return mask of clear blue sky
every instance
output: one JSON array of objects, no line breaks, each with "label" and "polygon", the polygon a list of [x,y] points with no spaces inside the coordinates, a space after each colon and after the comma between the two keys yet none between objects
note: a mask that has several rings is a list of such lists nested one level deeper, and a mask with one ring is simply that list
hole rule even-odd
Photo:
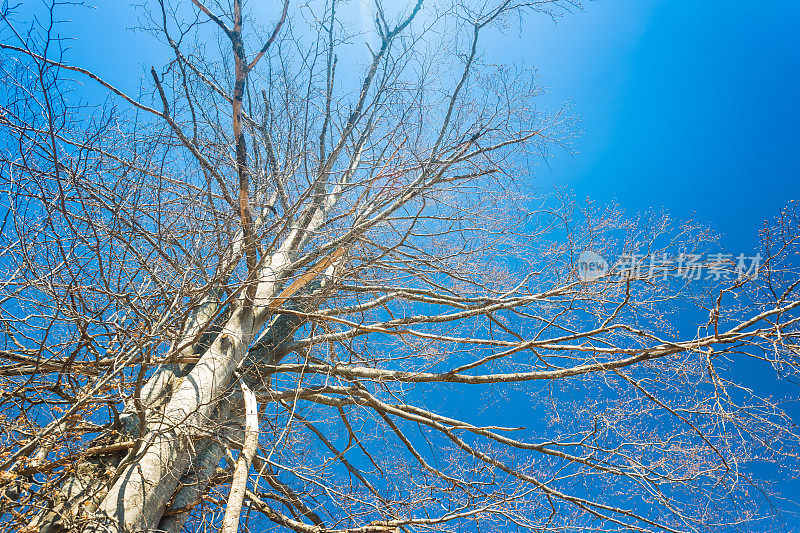
[{"label": "clear blue sky", "polygon": [[598,201],[616,200],[631,213],[652,206],[663,206],[680,219],[690,216],[708,223],[722,233],[725,247],[734,252],[752,252],[759,225],[800,193],[800,105],[798,101],[800,69],[800,1],[777,0],[766,3],[737,0],[602,0],[587,4],[585,12],[563,18],[557,25],[545,20],[521,38],[524,45],[516,50],[516,58],[539,68],[542,82],[551,89],[548,104],[571,100],[574,111],[581,117],[583,133],[575,141],[576,154],[573,158],[557,157],[540,174],[541,180],[573,187],[578,198],[589,196]]}]

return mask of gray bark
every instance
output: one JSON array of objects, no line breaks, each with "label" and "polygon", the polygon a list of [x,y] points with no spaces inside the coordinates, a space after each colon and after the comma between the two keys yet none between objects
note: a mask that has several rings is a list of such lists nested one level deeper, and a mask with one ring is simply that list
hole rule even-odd
[{"label": "gray bark", "polygon": [[247,483],[253,458],[257,450],[259,425],[258,416],[258,407],[255,395],[247,386],[244,381],[240,380],[245,409],[245,436],[242,450],[236,464],[231,485],[230,493],[222,523],[221,533],[237,533],[242,506],[247,487]]}]

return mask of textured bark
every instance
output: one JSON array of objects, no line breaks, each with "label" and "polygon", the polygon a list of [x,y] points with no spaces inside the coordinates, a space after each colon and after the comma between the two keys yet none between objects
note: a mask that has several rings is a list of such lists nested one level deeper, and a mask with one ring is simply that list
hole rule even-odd
[{"label": "textured bark", "polygon": [[221,529],[221,533],[237,533],[242,506],[247,488],[247,484],[253,459],[257,448],[259,431],[258,406],[255,395],[247,386],[244,381],[240,381],[244,401],[245,413],[245,422],[244,426],[245,434],[243,446],[235,467],[229,495],[226,506]]},{"label": "textured bark", "polygon": [[158,525],[168,501],[189,464],[188,448],[192,438],[200,437],[218,401],[225,393],[235,370],[246,354],[253,335],[253,316],[250,310],[240,310],[234,314],[217,339],[188,375],[180,381],[164,411],[163,421],[145,440],[139,453],[114,484],[99,507],[96,519],[86,527],[86,532],[113,533],[151,529]]},{"label": "textured bark", "polygon": [[[169,400],[155,419],[157,423],[148,429],[139,450],[118,477],[105,496],[92,519],[84,528],[85,533],[121,533],[156,528],[161,521],[168,503],[190,466],[192,440],[203,437],[206,430],[213,425],[213,414],[219,400],[227,395],[236,369],[241,366],[250,349],[254,335],[269,315],[270,305],[283,271],[296,253],[296,237],[290,236],[285,244],[261,270],[261,280],[258,284],[256,314],[249,306],[239,307],[227,321],[213,342],[186,376],[175,380],[170,369],[160,369],[144,388],[147,399],[158,398],[171,384],[172,390]],[[195,337],[200,326],[192,325],[190,338]],[[206,323],[211,314],[204,310]]]},{"label": "textured bark", "polygon": [[[243,430],[237,425],[221,423],[219,433],[204,439],[205,445],[199,452],[190,470],[179,480],[178,489],[169,506],[160,521],[157,529],[166,533],[178,533],[187,519],[192,508],[201,500],[225,453],[225,447],[229,445],[227,439],[239,442],[243,441]],[[239,395],[232,395],[218,402],[219,409],[216,418],[221,422],[226,422],[235,410],[235,406],[240,400]]]},{"label": "textured bark", "polygon": [[212,442],[205,449],[198,458],[197,464],[193,472],[182,477],[179,484],[180,488],[173,499],[171,507],[160,520],[157,530],[167,533],[178,533],[186,521],[192,508],[200,501],[207,486],[215,472],[224,454],[224,449],[218,442]]}]

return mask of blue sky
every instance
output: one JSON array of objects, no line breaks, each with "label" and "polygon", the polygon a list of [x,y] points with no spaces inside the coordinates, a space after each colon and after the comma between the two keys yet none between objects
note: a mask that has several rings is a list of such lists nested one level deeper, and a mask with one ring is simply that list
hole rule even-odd
[{"label": "blue sky", "polygon": [[[588,196],[599,202],[617,201],[623,209],[633,213],[654,206],[667,208],[677,219],[691,217],[714,226],[723,236],[722,244],[733,253],[750,253],[756,244],[756,233],[763,220],[774,216],[789,200],[798,198],[800,170],[800,107],[796,97],[800,76],[800,1],[774,0],[765,6],[740,0],[601,0],[587,3],[585,11],[567,15],[555,23],[544,17],[528,18],[523,35],[512,32],[488,52],[497,60],[535,66],[549,92],[542,104],[553,108],[568,101],[581,122],[582,133],[574,139],[575,154],[556,152],[537,177],[544,188],[553,184],[572,188],[578,200]],[[106,2],[94,10],[73,10],[72,61],[89,67],[133,94],[150,64],[160,64],[165,50],[144,35],[122,30],[136,25],[135,12],[124,2]]]},{"label": "blue sky", "polygon": [[[555,154],[547,167],[539,170],[540,183],[570,186],[579,200],[588,196],[598,203],[616,201],[631,215],[652,207],[664,207],[678,220],[691,217],[718,230],[722,246],[732,253],[752,253],[758,244],[757,233],[764,220],[775,216],[784,205],[800,196],[800,105],[798,101],[800,74],[800,1],[781,0],[768,3],[707,0],[603,0],[588,4],[585,12],[567,16],[556,24],[543,20],[535,24],[535,30],[520,37],[524,45],[515,50],[515,59],[538,68],[542,82],[551,89],[545,103],[552,106],[568,101],[581,120],[581,135],[574,140],[575,155]],[[796,400],[798,388],[776,381],[772,369],[743,359],[735,369],[740,379],[757,389]],[[781,485],[788,498],[800,493],[798,480],[787,480]],[[766,479],[776,475],[774,469],[757,472]]]},{"label": "blue sky", "polygon": [[551,171],[542,170],[540,180],[573,187],[578,199],[588,195],[597,201],[618,201],[623,209],[633,212],[653,206],[665,207],[678,218],[694,217],[722,232],[724,246],[734,252],[751,252],[756,242],[756,232],[762,221],[773,216],[791,199],[798,199],[800,171],[800,107],[797,98],[800,75],[800,2],[779,0],[765,4],[744,1],[686,0],[603,0],[586,5],[586,12],[564,17],[556,25],[544,20],[520,39],[525,44],[516,51],[518,58],[539,69],[542,82],[550,88],[549,105],[568,100],[582,120],[582,133],[575,141],[576,154],[572,157],[555,157],[550,162]]}]

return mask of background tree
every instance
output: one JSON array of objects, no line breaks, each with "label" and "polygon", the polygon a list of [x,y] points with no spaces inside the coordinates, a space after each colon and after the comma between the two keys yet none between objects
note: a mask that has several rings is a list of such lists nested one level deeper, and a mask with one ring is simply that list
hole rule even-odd
[{"label": "background tree", "polygon": [[[569,135],[569,116],[536,111],[537,86],[532,72],[488,62],[479,46],[484,35],[523,22],[528,14],[556,16],[578,5],[559,0],[375,4],[369,30],[353,28],[346,3],[270,4],[270,12],[256,16],[240,0],[209,2],[151,2],[142,8],[142,26],[171,53],[167,64],[151,68],[144,92],[135,98],[65,59],[57,3],[30,24],[10,7],[3,8],[1,146],[3,195],[2,282],[2,524],[3,530],[123,532],[223,529],[368,532],[477,529],[686,531],[781,521],[765,480],[751,479],[751,463],[764,460],[795,470],[798,439],[795,424],[776,401],[731,379],[730,365],[744,358],[762,359],[789,376],[797,369],[797,211],[789,207],[764,233],[760,261],[695,262],[693,253],[711,249],[712,238],[703,229],[648,214],[642,223],[593,206],[577,213],[568,201],[530,199],[530,161]],[[578,254],[585,249],[610,257],[675,257],[657,265],[618,264],[598,279],[582,277]],[[89,78],[109,91],[106,103],[92,106],[76,98]],[[697,316],[697,331],[675,331],[676,313]]]}]

